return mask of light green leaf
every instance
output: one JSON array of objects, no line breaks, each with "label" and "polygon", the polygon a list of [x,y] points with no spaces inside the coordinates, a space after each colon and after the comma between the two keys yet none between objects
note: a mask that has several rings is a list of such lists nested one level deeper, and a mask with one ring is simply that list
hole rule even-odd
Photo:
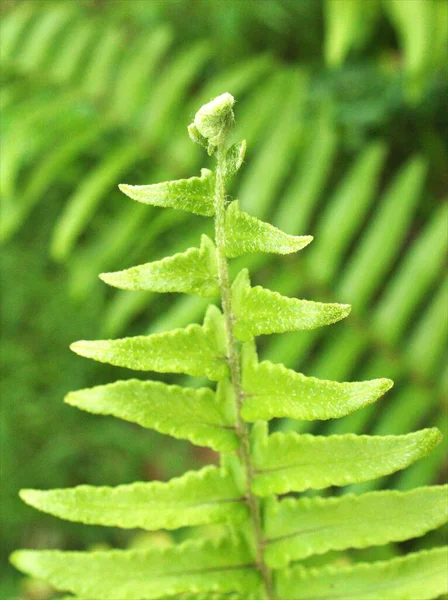
[{"label": "light green leaf", "polygon": [[360,0],[326,0],[324,7],[324,13],[326,29],[324,54],[326,62],[330,67],[338,67],[343,63],[348,53],[353,49],[363,45],[370,35],[376,20],[379,7],[379,0],[371,0],[367,2]]},{"label": "light green leaf", "polygon": [[[427,168],[426,161],[419,156],[410,160],[400,170],[383,195],[373,218],[369,220],[357,247],[357,251],[350,255],[343,271],[340,275],[336,290],[339,297],[353,303],[356,307],[358,314],[369,305],[372,300],[380,291],[383,283],[395,262],[411,227],[413,216],[423,193]],[[383,235],[387,229],[388,235]],[[330,245],[327,252],[331,252]]]},{"label": "light green leaf", "polygon": [[192,177],[188,179],[183,179],[155,184],[138,186],[125,184],[120,184],[119,187],[122,192],[131,198],[142,203],[160,207],[168,207],[183,210],[204,216],[213,216],[214,212],[213,196],[214,188],[214,175],[209,169],[201,169],[201,177]]},{"label": "light green leaf", "polygon": [[440,547],[381,562],[361,563],[346,567],[327,567],[315,569],[307,569],[301,566],[297,566],[279,573],[276,580],[276,593],[281,600],[315,600],[319,599],[382,600],[427,600],[438,598],[448,591],[448,580],[447,576],[448,556],[446,547]]},{"label": "light green leaf", "polygon": [[291,491],[302,491],[308,489],[322,489],[333,485],[342,486],[352,483],[365,481],[395,472],[406,467],[427,454],[441,441],[441,434],[437,428],[425,429],[405,435],[397,436],[373,436],[348,434],[327,436],[300,435],[294,432],[282,433],[275,433],[268,437],[261,427],[265,423],[261,423],[255,428],[252,454],[255,470],[253,490],[257,495],[264,496],[276,493],[281,494]]},{"label": "light green leaf", "polygon": [[242,140],[242,141],[234,144],[229,148],[226,154],[226,167],[227,165],[226,180],[228,181],[236,174],[244,162],[244,158],[246,153],[246,140]]},{"label": "light green leaf", "polygon": [[[233,593],[206,592],[204,593],[185,593],[166,596],[161,597],[161,600],[260,600],[259,593],[245,593],[244,596],[237,592]],[[82,598],[79,596],[67,596],[59,597],[58,595],[57,600],[92,600],[87,598]]]},{"label": "light green leaf", "polygon": [[437,2],[428,2],[424,0],[415,0],[410,4],[404,0],[393,0],[383,3],[386,13],[394,25],[399,37],[405,67],[413,76],[421,75],[428,67],[428,63],[431,59],[432,46],[434,41],[431,35],[433,28],[431,17],[433,6]]},{"label": "light green leaf", "polygon": [[216,254],[214,245],[208,236],[202,235],[200,248],[190,248],[184,252],[176,254],[158,261],[145,264],[121,271],[101,274],[100,278],[108,284],[126,290],[140,290],[158,292],[180,292],[197,295],[204,297],[218,296],[219,291]]},{"label": "light green leaf", "polygon": [[309,377],[286,368],[281,364],[275,364],[269,361],[258,362],[254,346],[249,341],[243,348],[242,386],[245,396],[241,414],[246,421],[268,420],[283,417],[301,420],[323,420],[341,417],[374,402],[393,386],[393,381],[386,379],[377,379],[369,381],[342,383]]},{"label": "light green leaf", "polygon": [[84,341],[77,341],[69,347],[77,354],[102,362],[135,370],[181,373],[196,376],[205,376],[213,380],[217,380],[225,378],[228,372],[225,347],[225,336],[222,315],[216,306],[210,306],[207,311],[203,326],[193,324],[183,329],[179,329],[147,336],[139,336],[114,340]]},{"label": "light green leaf", "polygon": [[19,495],[26,503],[39,510],[67,520],[89,524],[127,528],[140,528],[148,530],[167,529],[176,529],[180,527],[222,522],[237,522],[245,519],[247,515],[247,506],[243,499],[244,494],[238,487],[229,471],[211,465],[198,471],[190,471],[179,477],[166,482],[141,482],[115,487],[97,487],[82,485],[74,488],[45,491],[33,490],[22,490]]},{"label": "light green leaf", "polygon": [[266,560],[270,567],[279,569],[284,567],[292,560],[302,560],[314,554],[321,554],[334,550],[382,545],[392,541],[397,542],[420,536],[448,521],[447,486],[421,487],[408,492],[386,491],[376,491],[357,496],[352,494],[336,498],[305,498],[301,499],[287,498],[281,501],[268,502],[266,508],[264,534],[268,544],[265,553]]},{"label": "light green leaf", "polygon": [[166,596],[161,600],[260,600],[259,593],[248,593],[243,596],[238,593],[223,593],[208,592],[203,594],[184,594],[181,596],[178,595],[174,596]]},{"label": "light green leaf", "polygon": [[260,584],[258,572],[255,568],[255,560],[245,543],[239,540],[224,539],[216,543],[209,541],[189,541],[174,547],[139,550],[124,550],[81,552],[40,551],[26,550],[15,552],[10,559],[13,565],[26,574],[45,580],[56,588],[74,593],[90,599],[101,600],[151,600],[171,594],[179,594],[185,592],[226,591],[255,592]]},{"label": "light green leaf", "polygon": [[234,400],[227,397],[224,386],[220,386],[217,394],[208,388],[193,389],[154,381],[143,381],[131,379],[71,392],[66,396],[65,401],[71,405],[95,414],[110,415],[123,419],[177,438],[186,439],[198,445],[211,447],[215,450],[224,452],[233,450],[239,445],[235,430]]},{"label": "light green leaf", "polygon": [[103,161],[84,178],[69,199],[57,221],[52,235],[51,252],[54,258],[59,261],[66,260],[73,250],[80,235],[92,218],[99,205],[115,187],[116,180],[136,161],[140,154],[140,148],[136,146],[134,141],[130,141],[125,145],[121,145],[109,153]]},{"label": "light green leaf", "polygon": [[259,286],[251,287],[247,268],[243,269],[234,281],[232,288],[233,307],[236,318],[234,330],[236,336],[242,341],[249,341],[253,336],[299,330],[307,330],[334,323],[346,317],[352,308],[348,305],[331,303],[322,303],[285,297],[278,293]]},{"label": "light green leaf", "polygon": [[233,258],[243,255],[243,254],[257,251],[280,254],[287,254],[298,251],[309,244],[313,240],[313,236],[295,236],[287,234],[269,223],[260,220],[239,209],[239,202],[236,200],[229,205],[226,212],[226,219],[225,223],[226,235],[226,245],[225,252],[228,257]]}]

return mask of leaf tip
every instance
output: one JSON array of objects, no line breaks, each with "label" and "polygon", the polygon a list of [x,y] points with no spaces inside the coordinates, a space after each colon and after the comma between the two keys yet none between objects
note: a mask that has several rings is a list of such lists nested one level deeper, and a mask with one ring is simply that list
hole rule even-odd
[{"label": "leaf tip", "polygon": [[71,406],[77,406],[76,399],[76,392],[68,392],[70,393],[66,394],[63,400],[64,402],[65,403]]},{"label": "leaf tip", "polygon": [[377,389],[382,393],[380,394],[384,394],[390,390],[394,385],[394,381],[390,379],[386,378],[379,378],[375,380],[374,380],[376,384]]},{"label": "leaf tip", "polygon": [[102,273],[98,275],[99,279],[101,280],[108,285],[114,286],[116,285],[113,271],[109,273]]},{"label": "leaf tip", "polygon": [[94,345],[98,343],[94,341],[81,340],[73,343],[68,348],[73,352],[81,356],[86,357],[90,357],[94,356]]},{"label": "leaf tip", "polygon": [[431,447],[431,449],[435,447],[442,441],[443,437],[443,435],[441,431],[437,427],[433,427],[425,430],[428,442]]},{"label": "leaf tip", "polygon": [[31,489],[24,489],[20,490],[18,495],[23,502],[31,506],[36,507],[38,498],[41,493],[37,490]]},{"label": "leaf tip", "polygon": [[78,341],[71,344],[70,343],[69,349],[74,353],[82,355],[82,350],[84,343],[84,341]]},{"label": "leaf tip", "polygon": [[20,553],[24,551],[14,551],[9,557],[9,561],[12,565],[18,569],[20,569]]},{"label": "leaf tip", "polygon": [[33,559],[33,552],[29,550],[17,550],[10,555],[9,558],[10,563],[17,569],[28,574],[32,568],[35,561]]},{"label": "leaf tip", "polygon": [[125,194],[128,194],[130,190],[131,186],[128,184],[118,184],[118,186],[119,190]]},{"label": "leaf tip", "polygon": [[341,316],[341,318],[345,318],[346,317],[350,314],[352,310],[352,306],[349,304],[340,304]]}]

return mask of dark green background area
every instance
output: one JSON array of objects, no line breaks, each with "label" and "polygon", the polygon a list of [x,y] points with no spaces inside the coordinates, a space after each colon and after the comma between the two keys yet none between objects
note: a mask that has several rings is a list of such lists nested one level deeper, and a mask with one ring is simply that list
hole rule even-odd
[{"label": "dark green background area", "polygon": [[[315,235],[315,242],[301,253],[288,258],[244,257],[235,266],[250,266],[254,281],[292,296],[353,304],[351,318],[326,330],[260,339],[261,355],[320,378],[347,380],[389,376],[397,382],[393,390],[375,406],[335,422],[319,424],[277,423],[273,426],[322,433],[402,433],[432,424],[446,430],[446,369],[443,351],[447,325],[447,291],[443,273],[447,231],[447,65],[444,51],[448,34],[448,10],[444,0],[225,0],[2,1],[0,38],[1,198],[2,436],[2,597],[46,600],[49,591],[24,582],[7,563],[8,553],[19,547],[85,548],[97,544],[124,546],[134,542],[135,533],[62,522],[26,507],[17,496],[19,488],[54,488],[80,484],[115,485],[136,480],[167,479],[215,459],[213,453],[115,419],[85,414],[62,403],[68,391],[131,376],[131,372],[95,364],[72,354],[67,348],[73,340],[124,336],[182,326],[202,318],[206,304],[196,298],[113,291],[97,279],[98,273],[164,257],[196,244],[209,224],[197,217],[135,205],[116,190],[121,181],[138,184],[196,175],[211,160],[188,140],[186,128],[198,106],[227,90],[236,96],[237,138],[248,138],[246,162],[230,191],[244,209],[293,233]],[[379,488],[389,484],[403,489],[441,481],[446,473],[442,447],[431,456],[395,477],[368,484]],[[353,560],[383,557],[403,550],[393,546],[356,554]],[[414,548],[442,542],[440,531],[416,541]]]}]

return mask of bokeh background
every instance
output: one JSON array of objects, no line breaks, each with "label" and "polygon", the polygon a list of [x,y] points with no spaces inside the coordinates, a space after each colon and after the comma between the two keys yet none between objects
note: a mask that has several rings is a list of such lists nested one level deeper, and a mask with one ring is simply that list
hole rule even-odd
[{"label": "bokeh background", "polygon": [[[276,259],[256,255],[236,262],[251,267],[254,281],[292,296],[353,304],[351,318],[327,329],[261,339],[261,356],[322,378],[345,380],[390,376],[397,383],[385,399],[346,418],[321,424],[278,422],[274,426],[323,433],[357,432],[395,434],[434,424],[446,431],[446,367],[443,354],[447,327],[447,281],[442,277],[447,240],[448,149],[447,68],[448,9],[445,0],[21,0],[1,1],[1,119],[2,367],[2,598],[46,600],[52,593],[37,582],[23,580],[7,563],[7,554],[17,547],[80,548],[109,544],[116,546],[145,543],[136,533],[72,524],[39,513],[21,503],[16,493],[21,487],[52,488],[86,483],[109,485],[173,476],[216,459],[210,452],[115,419],[85,414],[62,403],[63,396],[70,390],[132,376],[130,372],[91,363],[70,353],[67,346],[76,339],[124,336],[164,330],[202,320],[206,303],[196,298],[115,291],[98,281],[98,273],[154,260],[196,244],[210,224],[199,217],[137,205],[118,192],[118,182],[140,184],[195,175],[211,161],[188,139],[186,127],[200,104],[227,90],[237,98],[235,139],[248,139],[247,161],[231,191],[246,210],[294,234],[313,234],[316,241],[299,255]],[[392,478],[371,482],[356,489],[393,485],[401,489],[442,481],[446,473],[443,445],[427,458]],[[356,554],[366,560],[402,552],[401,546],[392,545]],[[442,531],[414,541],[413,548],[442,544]]]}]

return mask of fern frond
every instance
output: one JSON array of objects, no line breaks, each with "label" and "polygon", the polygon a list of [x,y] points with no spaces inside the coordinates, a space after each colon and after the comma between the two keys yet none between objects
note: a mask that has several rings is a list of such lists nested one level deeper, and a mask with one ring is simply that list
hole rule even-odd
[{"label": "fern frond", "polygon": [[83,228],[93,213],[97,205],[106,192],[110,190],[114,182],[138,157],[140,149],[133,144],[128,144],[112,152],[90,176],[86,178],[75,194],[69,200],[62,213],[53,233],[51,249],[53,255],[58,261],[67,258]]},{"label": "fern frond", "polygon": [[243,353],[242,381],[245,397],[241,415],[248,421],[267,420],[282,417],[301,420],[331,419],[344,416],[375,401],[392,387],[393,381],[386,379],[381,379],[363,382],[341,383],[311,378],[286,368],[282,365],[265,361],[258,363],[256,353],[250,343],[246,343]]},{"label": "fern frond", "polygon": [[47,491],[25,490],[21,491],[21,498],[29,505],[60,518],[89,524],[130,528],[142,528],[147,530],[170,529],[219,522],[237,522],[247,518],[247,507],[243,500],[243,490],[239,489],[232,474],[228,471],[212,466],[208,466],[196,472],[192,471],[166,482],[141,482],[115,487],[96,487],[83,485],[73,488]]},{"label": "fern frond", "polygon": [[334,485],[341,486],[390,474],[406,467],[427,454],[441,441],[441,435],[437,428],[429,429],[401,436],[370,436],[362,435],[322,436],[300,435],[293,432],[285,433],[275,433],[268,437],[261,429],[261,424],[254,436],[253,449],[255,472],[253,487],[257,495],[265,496],[309,489],[321,489]]},{"label": "fern frond", "polygon": [[[42,551],[38,552],[22,550],[14,553],[11,560],[16,567],[32,576],[49,581],[54,586],[88,598],[95,598],[99,600],[139,600],[143,597],[150,600],[173,594],[210,591],[230,592],[235,591],[252,593],[259,588],[260,582],[254,563],[254,558],[250,550],[242,540],[232,540],[228,539],[217,543],[209,542],[187,541],[180,545],[161,549],[141,550],[78,552]],[[101,581],[97,579],[101,572]]]},{"label": "fern frond", "polygon": [[[350,305],[299,300],[261,287],[252,288],[246,267],[233,279],[226,258],[251,250],[291,252],[310,242],[310,237],[289,235],[239,210],[238,204],[226,205],[226,187],[243,162],[245,142],[227,147],[227,138],[234,124],[234,97],[224,92],[200,108],[189,128],[190,137],[218,159],[215,173],[202,169],[202,176],[146,186],[125,186],[124,192],[143,203],[186,210],[204,216],[214,216],[215,242],[204,236],[201,247],[159,261],[102,277],[109,282],[130,289],[203,293],[220,292],[222,311],[210,304],[203,322],[168,331],[159,322],[153,334],[125,339],[75,342],[71,349],[85,357],[136,370],[182,373],[218,381],[216,390],[131,380],[70,393],[66,402],[95,413],[109,414],[224,452],[220,468],[192,474],[168,483],[140,483],[114,488],[81,487],[50,492],[24,491],[24,501],[68,519],[126,527],[169,528],[217,523],[231,524],[216,543],[190,541],[161,550],[72,553],[20,551],[11,558],[19,569],[75,593],[113,600],[118,593],[123,599],[158,598],[205,592],[227,593],[267,600],[288,600],[297,597],[297,581],[304,581],[305,594],[334,596],[344,579],[356,598],[360,592],[376,599],[379,577],[388,576],[388,590],[403,600],[413,590],[422,593],[409,565],[428,573],[427,553],[414,554],[400,560],[352,566],[342,574],[329,568],[316,571],[295,567],[274,573],[273,567],[284,567],[289,561],[336,550],[380,545],[422,534],[448,520],[441,501],[445,489],[430,487],[408,493],[376,492],[330,499],[259,500],[270,495],[363,483],[363,492],[377,485],[369,482],[399,471],[428,454],[441,440],[441,432],[433,427],[402,435],[314,435],[292,431],[268,433],[266,420],[286,416],[308,421],[333,419],[363,408],[355,418],[361,425],[372,412],[372,403],[392,386],[390,379],[371,379],[371,372],[384,366],[376,356],[365,365],[366,382],[342,383],[306,376],[269,361],[259,362],[253,338],[264,334],[310,330],[339,321],[350,313]],[[362,311],[368,307],[392,261],[412,216],[427,166],[418,157],[403,168],[386,195],[357,256],[350,261],[341,279],[340,296],[358,300]],[[349,340],[359,358],[371,341],[359,336],[356,326],[322,349],[320,369],[330,366],[340,375],[351,368],[341,357],[341,350]],[[316,280],[331,285],[349,245],[339,230],[340,216],[332,204],[323,222],[326,243],[335,238],[337,258]],[[276,128],[267,142],[286,156],[291,147],[296,98],[288,94]],[[427,344],[427,326],[441,322],[442,293],[423,314],[408,351],[410,363]],[[280,184],[283,164],[264,174],[268,154],[263,149],[242,187],[246,194],[257,177],[271,192]],[[356,165],[355,175],[377,172],[383,156],[382,146],[376,146]],[[389,219],[393,235],[375,264],[374,278],[358,277],[367,268]],[[153,120],[166,109],[156,92],[151,101],[152,142],[160,135],[160,123]],[[175,83],[181,89],[208,54],[202,46],[191,49],[194,67]],[[356,223],[373,197],[365,185],[361,208],[343,230],[347,236],[356,234]],[[110,65],[119,39],[106,33],[99,59]],[[440,353],[438,340],[423,362],[425,373],[433,370]],[[150,244],[173,222],[161,219],[151,223]],[[157,90],[168,90],[168,84],[185,61],[179,56]],[[295,291],[289,272],[282,272],[276,279],[279,289]],[[292,90],[303,92],[307,77],[295,71],[291,74]],[[313,330],[298,349],[301,354],[321,338]],[[191,300],[174,305],[169,317],[177,320]],[[140,210],[131,217],[130,232],[142,225]],[[142,500],[154,506],[157,516],[139,511]],[[342,197],[345,203],[355,188],[344,182]],[[268,212],[270,196],[264,195],[258,213]],[[428,592],[430,598],[441,588],[436,567],[436,585]],[[324,150],[331,155],[332,135],[328,136]],[[401,516],[404,511],[416,517],[407,523]],[[176,101],[170,89],[167,105]],[[407,202],[395,203],[396,196],[404,196]],[[438,550],[430,554],[440,564]],[[92,570],[82,579],[87,563]],[[264,264],[254,256],[251,265]],[[312,194],[320,186],[313,179]],[[431,515],[421,515],[422,505]],[[184,215],[176,223],[188,223]]]},{"label": "fern frond", "polygon": [[231,203],[226,212],[226,255],[230,258],[235,258],[249,252],[269,252],[279,254],[287,254],[301,250],[313,240],[312,236],[292,236],[285,233],[270,224],[259,220],[245,212],[239,209],[239,202],[236,200]]},{"label": "fern frond", "polygon": [[348,548],[362,548],[384,544],[393,541],[401,541],[423,535],[428,531],[439,527],[448,521],[448,513],[446,502],[447,486],[435,486],[419,488],[408,492],[384,491],[371,492],[357,496],[351,494],[336,498],[307,498],[299,499],[287,498],[280,501],[267,501],[265,517],[265,534],[267,542],[266,559],[273,568],[279,569],[285,567],[289,562],[304,559],[316,553],[322,554],[331,550],[342,550]]},{"label": "fern frond", "polygon": [[242,341],[246,341],[255,336],[263,334],[279,333],[296,330],[308,330],[334,323],[346,317],[350,313],[351,307],[347,305],[331,303],[320,303],[292,298],[287,298],[276,292],[262,288],[261,286],[251,287],[247,269],[243,269],[235,280],[232,287],[232,296],[236,320],[235,331],[238,338]]},{"label": "fern frond", "polygon": [[214,211],[213,206],[213,184],[214,180],[212,172],[207,169],[202,169],[200,177],[193,177],[189,179],[142,186],[135,186],[124,184],[119,185],[120,190],[132,199],[145,204],[162,207],[169,207],[187,211],[204,216],[213,216]]},{"label": "fern frond", "polygon": [[100,278],[108,284],[125,290],[138,290],[158,292],[181,292],[195,294],[204,297],[217,296],[219,292],[216,257],[214,245],[208,236],[202,235],[200,248],[190,248],[186,251],[164,259],[118,272],[101,274]]},{"label": "fern frond", "polygon": [[447,592],[446,568],[447,564],[447,547],[442,547],[382,562],[372,563],[359,563],[353,566],[343,567],[327,567],[320,569],[306,569],[300,566],[294,567],[279,575],[277,581],[277,593],[282,600],[304,600],[311,597],[324,597],[329,600],[347,596],[355,600],[380,600],[386,597],[391,600],[403,600],[407,598],[426,600],[437,598]]},{"label": "fern frond", "polygon": [[68,404],[95,414],[112,415],[178,438],[187,439],[196,444],[210,447],[217,451],[225,452],[233,450],[238,446],[238,439],[235,433],[235,417],[232,398],[228,398],[223,384],[216,393],[209,388],[191,389],[175,385],[168,385],[161,382],[131,379],[69,393],[65,399]]},{"label": "fern frond", "polygon": [[191,325],[184,329],[179,329],[163,333],[116,340],[92,341],[79,341],[72,344],[71,349],[79,355],[99,361],[136,370],[164,372],[184,373],[195,376],[206,376],[213,380],[217,380],[225,378],[228,368],[224,360],[225,350],[223,343],[222,318],[219,311],[216,307],[211,306],[208,310],[203,326]]}]

